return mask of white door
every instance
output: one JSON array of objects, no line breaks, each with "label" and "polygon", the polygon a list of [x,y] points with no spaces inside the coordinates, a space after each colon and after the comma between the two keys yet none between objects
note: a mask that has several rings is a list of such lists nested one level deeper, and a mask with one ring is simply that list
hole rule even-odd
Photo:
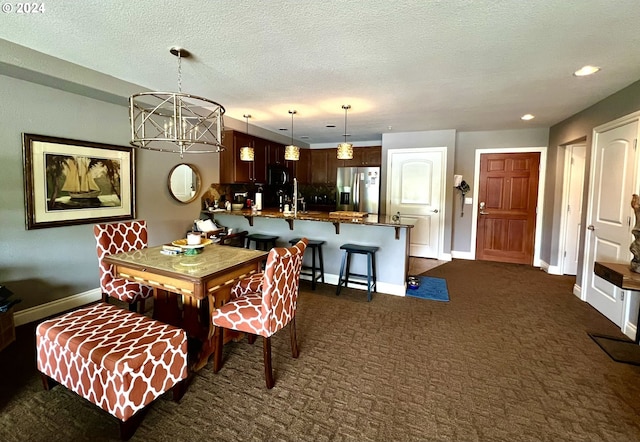
[{"label": "white door", "polygon": [[586,152],[586,144],[567,146],[566,157],[567,166],[565,176],[565,222],[562,273],[568,275],[576,275],[577,273],[579,243],[581,227],[584,179]]},{"label": "white door", "polygon": [[582,285],[586,289],[585,300],[618,326],[622,328],[623,312],[622,290],[594,274],[594,261],[629,263],[631,258],[629,247],[633,239],[631,232],[631,218],[633,211],[630,205],[631,197],[634,192],[634,171],[636,160],[634,145],[638,130],[638,120],[595,135],[592,156],[589,214],[587,218],[587,254],[583,273],[587,283]]},{"label": "white door", "polygon": [[423,148],[421,149],[397,149],[389,150],[388,163],[388,193],[387,214],[392,215],[399,212],[403,218],[417,221],[410,233],[410,255],[415,257],[438,258],[441,251],[441,240],[443,229],[443,203],[444,177],[443,172],[446,159],[446,148]]}]

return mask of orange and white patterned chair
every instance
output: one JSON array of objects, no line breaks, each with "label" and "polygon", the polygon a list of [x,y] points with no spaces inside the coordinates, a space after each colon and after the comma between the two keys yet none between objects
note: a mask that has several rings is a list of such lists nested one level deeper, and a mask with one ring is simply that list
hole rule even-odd
[{"label": "orange and white patterned chair", "polygon": [[174,400],[178,401],[184,393],[186,379],[188,375],[187,356],[187,336],[184,330],[110,304],[100,302],[42,322],[36,327],[37,366],[42,375],[44,387],[48,390],[52,387],[51,380],[57,382],[106,411],[120,421],[120,434],[123,439],[128,439],[135,431],[143,416],[143,408],[159,396],[172,389]]},{"label": "orange and white patterned chair", "polygon": [[145,220],[122,222],[94,225],[94,234],[97,242],[96,246],[99,266],[100,285],[104,302],[108,302],[109,296],[129,304],[130,310],[136,310],[136,303],[140,304],[139,311],[144,314],[144,301],[153,295],[152,287],[129,281],[121,278],[117,278],[113,266],[103,261],[104,256],[124,252],[146,248],[148,234]]},{"label": "orange and white patterned chair", "polygon": [[266,386],[270,389],[274,386],[271,357],[271,336],[290,323],[291,348],[293,357],[298,358],[298,352],[295,323],[300,274],[304,252],[308,243],[307,238],[302,238],[297,244],[288,248],[272,248],[268,255],[264,272],[253,275],[240,281],[233,287],[230,301],[212,312],[212,324],[217,327],[215,332],[216,340],[214,355],[214,372],[218,372],[222,364],[223,328],[248,333],[251,344],[257,336],[263,336],[263,349]]}]

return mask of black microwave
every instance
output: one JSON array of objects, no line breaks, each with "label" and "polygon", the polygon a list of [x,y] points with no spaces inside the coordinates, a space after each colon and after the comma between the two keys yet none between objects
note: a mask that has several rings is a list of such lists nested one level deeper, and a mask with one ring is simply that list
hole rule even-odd
[{"label": "black microwave", "polygon": [[289,184],[290,180],[290,175],[289,171],[285,166],[279,165],[268,165],[267,170],[268,174],[267,175],[268,185],[282,185]]}]

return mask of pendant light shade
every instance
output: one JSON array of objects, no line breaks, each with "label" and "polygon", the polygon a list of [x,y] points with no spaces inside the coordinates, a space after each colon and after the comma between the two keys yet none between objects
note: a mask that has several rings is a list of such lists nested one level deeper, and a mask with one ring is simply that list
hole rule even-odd
[{"label": "pendant light shade", "polygon": [[179,153],[182,158],[185,153],[215,153],[223,151],[222,141],[223,115],[225,111],[223,106],[209,99],[181,92],[181,60],[190,56],[188,51],[181,48],[174,47],[170,49],[171,54],[178,57],[178,92],[145,92],[132,95],[129,99],[129,107],[131,130],[131,139],[130,144],[134,147],[162,152],[168,152]]},{"label": "pendant light shade", "polygon": [[289,114],[291,114],[291,144],[285,147],[284,158],[289,161],[299,161],[299,147],[293,144],[293,118],[297,111],[295,110],[288,110]]},{"label": "pendant light shade", "polygon": [[347,143],[347,111],[352,107],[349,105],[342,105],[342,107],[345,111],[344,138],[344,142],[339,144],[337,148],[337,158],[341,160],[348,160],[353,158],[353,146],[351,143]]},{"label": "pendant light shade", "polygon": [[[242,146],[240,149],[240,159],[243,161],[254,161],[254,148],[251,146]],[[246,134],[249,135],[249,125],[248,121],[251,116],[250,114],[244,114],[243,116],[246,121]]]}]

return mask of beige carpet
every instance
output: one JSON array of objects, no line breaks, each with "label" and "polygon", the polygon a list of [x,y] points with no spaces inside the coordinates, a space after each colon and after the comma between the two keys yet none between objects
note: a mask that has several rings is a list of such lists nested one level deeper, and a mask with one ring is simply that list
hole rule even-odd
[{"label": "beige carpet", "polygon": [[[587,331],[621,336],[617,327],[571,293],[575,278],[549,275],[528,266],[455,260],[429,271],[427,275],[446,278],[451,301],[446,303],[376,294],[368,304],[365,292],[349,289],[336,298],[333,286],[322,286],[314,292],[304,283],[297,317],[300,358],[291,359],[287,330],[275,336],[273,346],[276,386],[270,391],[264,387],[261,341],[252,346],[244,342],[226,345],[224,367],[214,376],[210,365],[196,374],[181,403],[176,405],[167,394],[153,404],[132,441],[262,440],[275,441],[623,441],[640,440],[640,367],[613,362],[587,335]],[[34,368],[31,333],[20,341],[23,351],[6,349],[2,356],[0,441],[49,441],[108,440],[118,438],[117,425],[109,416],[59,386],[49,392],[43,391]]]}]

